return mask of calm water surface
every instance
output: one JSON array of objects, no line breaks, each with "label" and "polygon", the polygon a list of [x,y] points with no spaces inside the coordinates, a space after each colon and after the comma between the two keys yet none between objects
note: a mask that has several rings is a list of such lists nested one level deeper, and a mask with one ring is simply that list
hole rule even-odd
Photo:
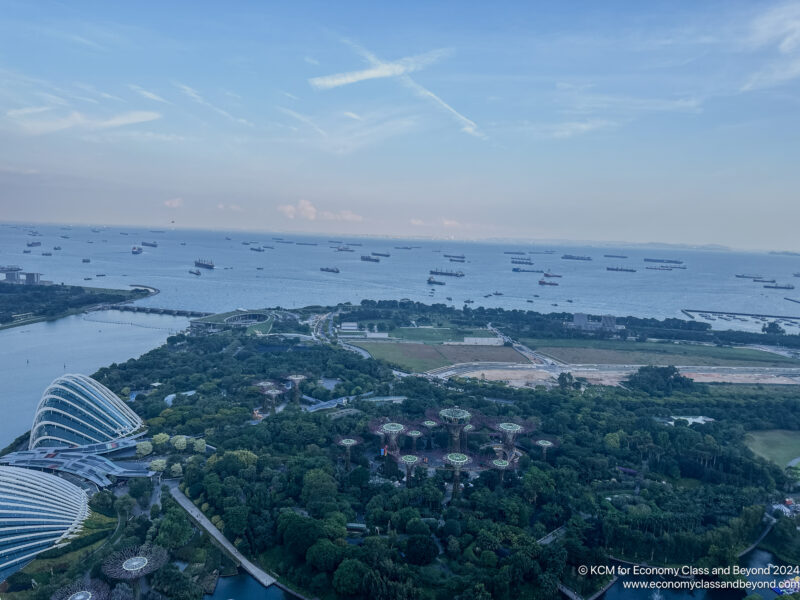
[{"label": "calm water surface", "polygon": [[43,391],[52,380],[65,373],[78,373],[91,374],[101,367],[135,358],[164,343],[169,335],[188,326],[188,319],[161,315],[148,315],[107,311],[67,317],[59,320],[0,330],[0,405],[2,416],[0,423],[0,448],[4,447],[18,436],[30,429],[35,409]]},{"label": "calm water surface", "polygon": [[276,586],[265,588],[247,573],[242,573],[231,577],[221,577],[218,582],[214,594],[204,596],[204,600],[296,600],[297,596],[284,591]]}]

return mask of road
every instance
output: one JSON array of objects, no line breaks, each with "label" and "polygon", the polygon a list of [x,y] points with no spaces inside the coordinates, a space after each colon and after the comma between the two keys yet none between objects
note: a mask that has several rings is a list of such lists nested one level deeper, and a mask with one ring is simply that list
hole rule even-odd
[{"label": "road", "polygon": [[276,580],[243,556],[230,542],[180,490],[175,481],[168,481],[168,485],[172,496],[187,512],[194,522],[201,527],[246,571],[265,587],[275,584]]}]

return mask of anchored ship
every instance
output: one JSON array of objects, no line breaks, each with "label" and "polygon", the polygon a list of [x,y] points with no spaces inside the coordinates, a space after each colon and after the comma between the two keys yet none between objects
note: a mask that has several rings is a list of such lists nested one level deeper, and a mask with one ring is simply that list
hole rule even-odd
[{"label": "anchored ship", "polygon": [[152,242],[144,241],[140,244],[143,246],[150,247],[158,247],[158,243],[156,242]]},{"label": "anchored ship", "polygon": [[214,269],[215,267],[214,262],[209,259],[197,259],[194,264],[197,267],[208,269]]},{"label": "anchored ship", "polygon": [[430,285],[445,285],[445,282],[437,280],[432,276],[431,276],[427,279],[427,283]]},{"label": "anchored ship", "polygon": [[361,261],[370,262],[374,262],[376,263],[380,262],[380,259],[369,255],[362,255],[361,257]]},{"label": "anchored ship", "polygon": [[138,246],[133,246],[131,252],[134,255],[142,254],[143,250],[141,247]]},{"label": "anchored ship", "polygon": [[567,260],[592,261],[592,258],[588,256],[575,255],[569,254],[565,254],[560,258]]},{"label": "anchored ship", "polygon": [[325,272],[335,273],[339,273],[340,271],[338,268],[334,267],[322,267],[321,266],[320,271]]},{"label": "anchored ship", "polygon": [[624,272],[636,272],[636,269],[627,268],[621,267],[607,267],[607,271]]},{"label": "anchored ship", "polygon": [[444,269],[433,269],[428,272],[432,275],[435,275],[457,277],[464,277],[464,273],[461,271],[451,271]]}]

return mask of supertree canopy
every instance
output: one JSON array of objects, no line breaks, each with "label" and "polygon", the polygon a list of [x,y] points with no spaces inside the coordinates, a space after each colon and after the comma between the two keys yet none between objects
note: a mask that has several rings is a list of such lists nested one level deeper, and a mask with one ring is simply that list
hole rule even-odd
[{"label": "supertree canopy", "polygon": [[108,585],[102,581],[94,579],[77,581],[59,589],[51,596],[51,600],[110,600],[110,589]]},{"label": "supertree canopy", "polygon": [[407,437],[408,435],[412,440],[412,451],[416,452],[417,439],[423,435],[421,431],[417,430],[411,430],[406,433]]},{"label": "supertree canopy", "polygon": [[443,409],[439,412],[439,416],[446,425],[450,436],[450,447],[451,451],[456,451],[460,449],[460,436],[463,429],[469,421],[472,415],[469,411],[456,407]]},{"label": "supertree canopy", "polygon": [[351,452],[351,448],[361,442],[360,438],[348,437],[343,437],[338,440],[337,444],[345,448],[346,460],[346,471],[350,469]]},{"label": "supertree canopy", "polygon": [[377,433],[388,438],[388,449],[389,453],[394,453],[398,451],[397,439],[400,434],[406,429],[404,424],[392,422],[382,423],[378,428]]},{"label": "supertree canopy", "polygon": [[103,572],[112,579],[133,580],[154,572],[166,563],[168,556],[167,551],[161,547],[145,544],[146,545],[128,547],[111,554],[104,562],[102,568]]},{"label": "supertree canopy", "polygon": [[471,462],[471,458],[463,453],[454,452],[445,455],[443,459],[445,463],[454,467],[453,496],[455,497],[460,494],[460,470]]},{"label": "supertree canopy", "polygon": [[414,468],[420,460],[418,456],[414,455],[402,455],[399,459],[400,462],[405,465],[406,469],[406,485],[409,486],[412,473]]}]

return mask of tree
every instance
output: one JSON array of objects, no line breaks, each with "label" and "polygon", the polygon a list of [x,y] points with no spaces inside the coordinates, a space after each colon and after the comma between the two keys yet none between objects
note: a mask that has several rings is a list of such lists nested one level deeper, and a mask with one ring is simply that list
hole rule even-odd
[{"label": "tree", "polygon": [[785,335],[785,330],[775,321],[771,321],[771,322],[762,326],[762,332],[766,334],[775,335]]},{"label": "tree", "polygon": [[434,560],[438,554],[438,547],[429,535],[412,535],[407,539],[406,548],[406,558],[411,564],[420,565],[428,564]]},{"label": "tree", "polygon": [[169,434],[163,433],[159,433],[154,435],[152,439],[154,444],[157,446],[162,446],[168,442],[170,438]]},{"label": "tree", "polygon": [[306,554],[306,562],[319,571],[329,573],[334,572],[342,559],[342,549],[327,539],[320,539],[313,545],[309,549]]},{"label": "tree", "polygon": [[205,439],[199,438],[194,440],[193,445],[194,452],[199,453],[206,453],[206,443]]},{"label": "tree", "polygon": [[345,597],[358,597],[362,593],[364,577],[369,570],[366,565],[359,560],[355,559],[345,559],[336,570],[333,579],[333,587],[340,596]]},{"label": "tree", "polygon": [[156,472],[163,472],[166,468],[167,463],[165,459],[156,459],[151,461],[149,465],[149,469]]},{"label": "tree", "polygon": [[312,469],[305,474],[303,478],[303,485],[301,495],[301,500],[307,508],[311,502],[331,499],[336,497],[338,491],[336,481],[326,472],[321,469]]},{"label": "tree", "polygon": [[183,469],[181,464],[179,463],[175,463],[171,466],[170,471],[170,476],[174,478],[180,477],[183,473]]},{"label": "tree", "polygon": [[143,441],[136,444],[136,456],[140,458],[148,455],[153,452],[153,446],[151,442],[147,441]]},{"label": "tree", "polygon": [[186,450],[187,446],[187,441],[185,436],[181,435],[177,435],[171,439],[171,443],[176,450],[181,451]]},{"label": "tree", "polygon": [[574,380],[573,375],[569,372],[561,372],[558,377],[558,384],[560,389],[565,390],[569,389],[573,386]]}]

